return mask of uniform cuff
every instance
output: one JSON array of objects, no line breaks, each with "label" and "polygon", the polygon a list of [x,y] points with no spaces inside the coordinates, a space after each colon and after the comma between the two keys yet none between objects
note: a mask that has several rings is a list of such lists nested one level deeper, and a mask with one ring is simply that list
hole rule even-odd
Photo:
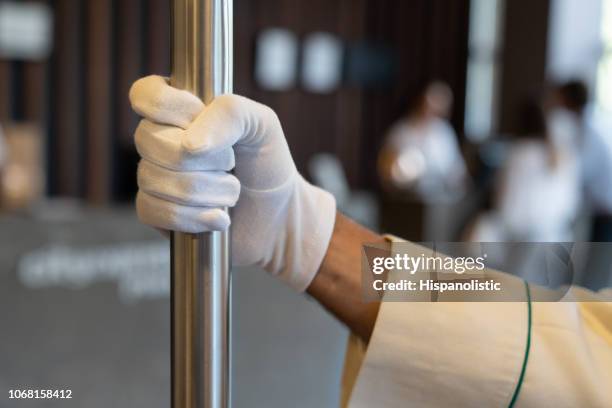
[{"label": "uniform cuff", "polygon": [[434,407],[466,407],[481,406],[507,408],[512,400],[523,368],[529,327],[529,316],[528,303],[516,302],[452,302],[444,303],[387,301],[381,304],[376,324],[351,397],[349,407],[397,407],[399,401],[408,405]]}]

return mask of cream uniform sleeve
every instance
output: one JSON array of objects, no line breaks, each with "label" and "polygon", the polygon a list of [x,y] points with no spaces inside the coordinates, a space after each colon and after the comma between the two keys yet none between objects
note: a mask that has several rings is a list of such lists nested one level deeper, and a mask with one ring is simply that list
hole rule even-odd
[{"label": "cream uniform sleeve", "polygon": [[527,286],[520,280],[509,275],[501,274],[508,283],[525,286],[525,302],[431,303],[382,302],[371,340],[367,347],[354,337],[349,340],[343,382],[343,405],[351,408],[436,407],[586,407],[612,407],[612,304],[601,301],[596,294],[577,288],[571,290],[579,293],[581,299],[592,299],[594,302],[559,302],[541,303],[529,301]]}]

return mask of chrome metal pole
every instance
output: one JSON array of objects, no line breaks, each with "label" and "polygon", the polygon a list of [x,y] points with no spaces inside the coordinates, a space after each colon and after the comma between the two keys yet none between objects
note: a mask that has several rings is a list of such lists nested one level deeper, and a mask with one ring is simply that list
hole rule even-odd
[{"label": "chrome metal pole", "polygon": [[[200,234],[173,232],[171,240],[171,269],[172,373],[172,408],[229,408],[230,383],[229,366],[230,343],[229,339],[230,321],[230,263],[229,232],[216,232]],[[173,0],[172,85],[190,91],[208,103],[217,95],[232,92],[232,0]]]}]

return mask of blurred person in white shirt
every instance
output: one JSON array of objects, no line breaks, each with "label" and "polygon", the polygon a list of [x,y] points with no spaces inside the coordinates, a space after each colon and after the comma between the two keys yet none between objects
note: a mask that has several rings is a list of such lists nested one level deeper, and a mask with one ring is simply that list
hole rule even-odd
[{"label": "blurred person in white shirt", "polygon": [[578,212],[580,197],[580,173],[575,150],[568,141],[576,137],[571,127],[559,127],[560,119],[554,126],[548,121],[543,109],[537,100],[529,100],[521,107],[519,130],[515,136],[516,140],[512,143],[508,157],[500,173],[498,187],[494,201],[494,210],[480,217],[473,230],[471,239],[478,241],[518,241],[541,242],[560,242],[573,240],[572,228]]},{"label": "blurred person in white shirt", "polygon": [[580,161],[581,180],[585,197],[594,215],[593,220],[593,229],[591,239],[595,241],[612,241],[612,143],[610,130],[606,130],[606,123],[588,103],[589,95],[586,85],[581,80],[571,80],[556,87],[555,96],[556,105],[553,110],[554,114],[552,118],[559,128],[571,121],[575,135],[571,143],[576,146],[576,150]]},{"label": "blurred person in white shirt", "polygon": [[379,158],[379,172],[385,186],[394,190],[405,190],[415,193],[425,201],[435,201],[441,197],[464,193],[467,176],[467,171],[459,146],[456,133],[447,119],[452,108],[453,98],[452,91],[448,85],[439,81],[431,81],[422,85],[409,105],[405,116],[396,122],[389,131]]},{"label": "blurred person in white shirt", "polygon": [[[554,114],[551,118],[558,128],[564,123],[572,120],[576,135],[571,145],[576,145],[576,154],[580,163],[582,194],[591,218],[589,239],[594,242],[612,242],[612,129],[604,116],[589,104],[589,93],[586,84],[579,80],[571,80],[556,87],[553,100],[555,105],[553,110]],[[609,266],[612,261],[608,247],[600,245],[593,245],[587,259],[586,272],[580,282],[587,287],[594,289],[598,289],[612,283]]]}]

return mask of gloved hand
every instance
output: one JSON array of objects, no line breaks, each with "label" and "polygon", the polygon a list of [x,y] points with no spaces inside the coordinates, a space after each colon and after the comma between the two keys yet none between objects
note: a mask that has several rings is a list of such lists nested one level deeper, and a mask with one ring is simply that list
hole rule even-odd
[{"label": "gloved hand", "polygon": [[[145,223],[158,228],[192,233],[226,229],[230,223],[229,215],[220,208],[236,206],[232,213],[232,260],[235,265],[258,265],[299,291],[305,290],[315,276],[327,249],[333,229],[336,210],[334,199],[330,194],[306,182],[298,172],[293,161],[278,118],[270,108],[243,97],[232,95],[218,96],[208,107],[190,93],[170,87],[164,78],[152,76],[138,80],[131,88],[130,99],[134,110],[144,117],[135,133],[136,147],[142,158],[138,171],[139,192],[136,203],[139,217]],[[235,166],[234,175],[226,173]]]}]

